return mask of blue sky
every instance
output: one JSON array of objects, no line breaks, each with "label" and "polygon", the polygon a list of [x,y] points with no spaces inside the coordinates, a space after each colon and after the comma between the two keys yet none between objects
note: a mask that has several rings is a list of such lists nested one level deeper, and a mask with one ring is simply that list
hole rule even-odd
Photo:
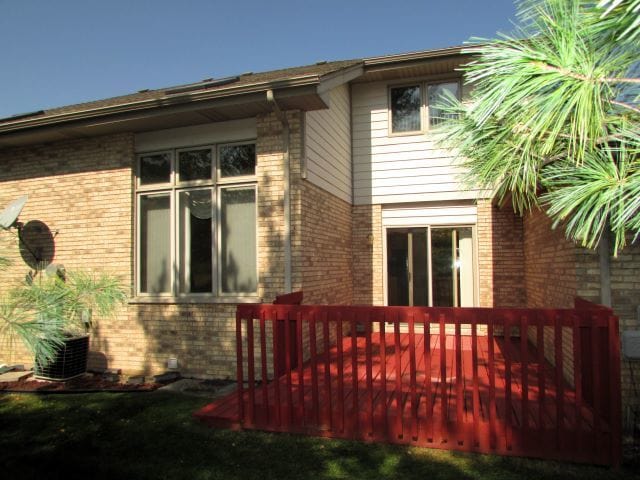
[{"label": "blue sky", "polygon": [[0,79],[0,117],[128,93],[146,88],[156,88],[191,82],[211,77],[222,77],[250,71],[254,72],[331,60],[355,58],[436,48],[460,44],[472,36],[491,38],[498,31],[509,31],[516,12],[512,0],[448,0],[396,1],[360,0],[287,1],[119,0],[0,0],[0,53],[2,60]]}]

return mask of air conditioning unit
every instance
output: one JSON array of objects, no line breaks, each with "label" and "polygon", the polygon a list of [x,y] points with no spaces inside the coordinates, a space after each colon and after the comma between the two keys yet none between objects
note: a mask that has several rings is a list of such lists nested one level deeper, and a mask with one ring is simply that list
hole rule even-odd
[{"label": "air conditioning unit", "polygon": [[[640,330],[631,330],[622,332],[622,352],[624,356],[629,359],[640,359]],[[639,310],[639,316],[640,314],[640,308]]]}]

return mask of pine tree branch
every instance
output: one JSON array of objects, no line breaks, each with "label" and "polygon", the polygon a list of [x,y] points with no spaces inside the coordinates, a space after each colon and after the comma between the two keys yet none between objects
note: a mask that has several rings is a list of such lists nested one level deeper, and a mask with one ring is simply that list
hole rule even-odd
[{"label": "pine tree branch", "polygon": [[620,83],[640,84],[640,78],[610,77],[601,77],[603,78],[591,77],[577,73],[570,70],[554,66],[544,62],[536,61],[533,64],[545,70],[555,72],[571,78],[583,81],[591,81],[599,83],[615,84]]},{"label": "pine tree branch", "polygon": [[611,100],[611,103],[618,106],[629,109],[637,113],[640,113],[640,108],[639,108],[627,103],[613,100]]}]

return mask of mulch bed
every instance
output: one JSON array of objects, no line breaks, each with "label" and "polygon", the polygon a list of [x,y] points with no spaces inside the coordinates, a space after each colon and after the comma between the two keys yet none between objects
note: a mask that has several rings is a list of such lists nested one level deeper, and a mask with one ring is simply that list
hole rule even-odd
[{"label": "mulch bed", "polygon": [[147,383],[131,384],[112,381],[105,379],[98,375],[85,375],[65,382],[58,382],[42,380],[35,380],[31,378],[13,382],[6,382],[0,383],[0,392],[70,393],[99,392],[103,391],[112,392],[146,392],[155,390],[163,385],[156,383]]}]

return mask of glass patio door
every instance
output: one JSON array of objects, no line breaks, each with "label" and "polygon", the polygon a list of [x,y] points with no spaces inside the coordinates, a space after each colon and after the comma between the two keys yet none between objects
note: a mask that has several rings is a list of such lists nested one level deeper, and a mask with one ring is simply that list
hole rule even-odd
[{"label": "glass patio door", "polygon": [[412,306],[440,306],[455,307],[474,306],[474,281],[472,227],[421,227],[417,228],[395,228],[387,230],[387,305]]}]

